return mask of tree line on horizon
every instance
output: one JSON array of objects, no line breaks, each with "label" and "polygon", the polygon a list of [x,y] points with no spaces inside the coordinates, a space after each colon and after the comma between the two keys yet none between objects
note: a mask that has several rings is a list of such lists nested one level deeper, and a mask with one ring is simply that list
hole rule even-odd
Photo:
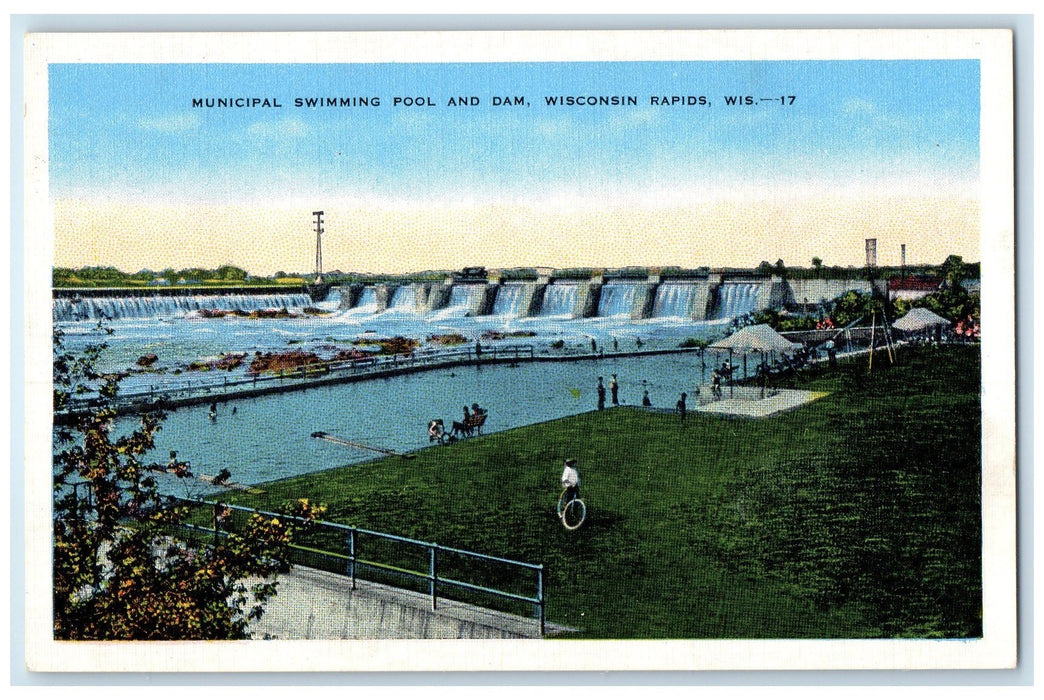
[{"label": "tree line on horizon", "polygon": [[[311,279],[311,273],[278,271],[271,275],[254,275],[235,265],[224,265],[212,269],[195,267],[154,271],[146,268],[130,274],[112,266],[53,267],[52,274],[52,287],[121,287],[164,286],[180,284],[274,284],[290,282],[302,285]],[[765,261],[752,268],[718,268],[725,273],[751,273],[797,279],[863,279],[867,273],[866,266],[828,266],[816,255],[808,267],[786,265],[782,259],[773,264]],[[946,278],[955,261],[963,265],[964,279],[977,279],[980,275],[980,263],[964,263],[960,256],[951,255],[940,265],[881,266],[874,273],[880,279],[917,276]],[[323,274],[327,281],[376,281],[405,278],[423,280],[445,277],[450,271],[429,271],[403,275],[389,275],[334,272]],[[691,269],[674,266],[656,268],[627,267],[613,272],[643,276],[653,269],[658,269],[663,277],[672,277],[687,272],[706,271],[710,268]],[[515,268],[501,271],[504,279],[536,278],[536,268]],[[569,276],[589,276],[595,272],[595,268],[576,268],[557,272]]]},{"label": "tree line on horizon", "polygon": [[111,266],[86,266],[78,268],[54,267],[52,273],[52,283],[54,287],[77,286],[144,286],[152,283],[167,284],[176,284],[183,281],[232,283],[242,283],[256,278],[243,269],[232,265],[224,265],[215,269],[197,268],[185,268],[177,270],[170,268],[159,271],[144,269],[130,274]]}]

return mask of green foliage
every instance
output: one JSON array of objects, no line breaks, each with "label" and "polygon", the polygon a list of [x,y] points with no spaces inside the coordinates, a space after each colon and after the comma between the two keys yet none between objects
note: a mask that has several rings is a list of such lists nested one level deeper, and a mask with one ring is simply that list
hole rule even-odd
[{"label": "green foliage", "polygon": [[113,267],[84,267],[77,270],[66,268],[54,268],[52,272],[52,284],[57,287],[64,286],[87,286],[98,287],[117,286],[127,279],[127,275]]},{"label": "green foliage", "polygon": [[897,299],[894,305],[894,312],[897,318],[907,314],[910,309],[918,307],[926,308],[954,323],[970,317],[977,323],[980,319],[980,295],[968,293],[963,287],[951,287],[934,292],[918,299],[911,300]]},{"label": "green foliage", "polygon": [[809,315],[786,315],[775,309],[763,309],[751,314],[753,324],[766,324],[778,331],[797,331],[815,329],[818,321],[817,317]]},{"label": "green foliage", "polygon": [[868,324],[872,316],[881,309],[882,303],[880,299],[875,299],[872,295],[853,290],[851,290],[834,300],[830,316],[837,327],[845,327],[864,318]]},{"label": "green foliage", "polygon": [[[866,266],[829,266],[823,265],[818,267],[814,266],[808,267],[787,267],[788,278],[795,279],[811,279],[866,280],[867,276]],[[877,268],[877,276],[881,279],[887,279],[900,276],[905,269],[897,266],[882,266]],[[906,266],[905,271],[906,275],[931,275],[936,273],[936,266],[928,265]],[[969,266],[969,270],[974,269],[974,266]]]},{"label": "green foliage", "polygon": [[786,279],[788,276],[788,270],[783,260],[782,259],[778,259],[775,264],[771,264],[767,261],[762,261],[756,269],[757,273],[765,275],[776,275]]},{"label": "green foliage", "polygon": [[245,270],[231,265],[225,265],[214,270],[199,268],[187,268],[179,270],[168,268],[160,272],[144,269],[134,273],[126,273],[113,267],[85,267],[77,269],[57,267],[52,270],[52,285],[57,288],[68,287],[140,287],[158,278],[172,285],[183,279],[192,281],[218,283],[240,283],[247,282],[250,276]]},{"label": "green foliage", "polygon": [[811,330],[817,328],[817,318],[813,316],[803,315],[801,316],[792,316],[780,318],[774,328],[780,332]]},{"label": "green foliage", "polygon": [[177,276],[179,281],[182,280],[193,282],[199,282],[214,278],[214,272],[206,269],[193,267],[195,268],[185,268],[178,271]]},{"label": "green foliage", "polygon": [[230,265],[226,265],[218,268],[214,276],[215,278],[227,281],[243,281],[247,279],[248,273],[243,269]]},{"label": "green foliage", "polygon": [[940,271],[946,281],[948,286],[953,287],[959,287],[967,275],[967,269],[961,256],[955,255],[949,255],[940,267]]},{"label": "green foliage", "polygon": [[[187,510],[159,490],[160,473],[181,479],[192,479],[191,469],[173,453],[167,465],[147,461],[163,416],[156,414],[142,414],[138,427],[127,435],[113,435],[114,412],[105,402],[118,394],[118,378],[99,375],[93,367],[105,343],[96,343],[79,355],[66,351],[61,330],[54,337],[54,410],[65,409],[71,396],[97,391],[101,405],[68,425],[54,427],[53,593],[53,629],[56,640],[181,640],[245,638],[250,621],[262,615],[264,602],[277,592],[271,577],[287,569],[287,548],[299,528],[287,519],[254,517],[247,527],[210,546],[194,546],[178,537]],[[307,518],[319,512],[305,502],[296,508]]]}]

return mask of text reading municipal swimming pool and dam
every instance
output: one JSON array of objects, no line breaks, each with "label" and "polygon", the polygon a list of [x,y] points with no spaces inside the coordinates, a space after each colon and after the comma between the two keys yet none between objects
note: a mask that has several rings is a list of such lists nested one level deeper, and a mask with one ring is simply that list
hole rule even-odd
[{"label": "text reading municipal swimming pool and dam", "polygon": [[[282,108],[286,106],[297,108],[311,108],[330,107],[341,108],[378,107],[389,104],[388,100],[378,96],[364,97],[353,96],[349,97],[296,97],[289,99],[274,97],[204,97],[192,98],[192,108]],[[641,99],[635,95],[564,95],[560,96],[544,96],[539,104],[549,107],[598,106],[637,106],[641,104],[651,106],[712,106],[712,100],[707,95],[652,95]],[[390,98],[391,107],[474,107],[486,104],[496,107],[528,107],[532,104],[526,96],[494,96],[485,100],[478,96],[454,96],[438,100],[429,96],[396,96]],[[733,95],[721,97],[725,105],[750,106],[769,104],[792,105],[796,99],[794,95],[774,96]]]}]

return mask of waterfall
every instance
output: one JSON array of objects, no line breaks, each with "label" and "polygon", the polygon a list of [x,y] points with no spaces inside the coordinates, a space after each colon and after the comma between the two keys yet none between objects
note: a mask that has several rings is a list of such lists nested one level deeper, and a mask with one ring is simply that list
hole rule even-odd
[{"label": "waterfall", "polygon": [[547,285],[539,315],[544,316],[573,316],[577,300],[578,284],[566,284],[552,283]]},{"label": "waterfall", "polygon": [[416,313],[416,289],[411,284],[405,284],[395,289],[388,306],[388,311],[404,313]]},{"label": "waterfall", "polygon": [[436,312],[438,317],[465,316],[475,308],[476,297],[484,292],[485,284],[456,284],[451,287],[449,300],[446,307]]},{"label": "waterfall", "polygon": [[516,317],[520,315],[521,310],[519,306],[522,300],[525,289],[524,285],[518,284],[505,284],[500,286],[497,292],[492,311],[492,315],[497,316],[507,316]]},{"label": "waterfall", "polygon": [[691,319],[693,315],[693,306],[697,286],[692,283],[676,282],[662,283],[657,289],[652,316],[660,318],[672,318]]},{"label": "waterfall", "polygon": [[53,300],[52,313],[55,322],[89,321],[105,319],[164,318],[183,316],[191,312],[203,310],[247,312],[273,308],[299,309],[313,304],[307,294],[229,294],[223,295],[150,296],[59,298]]},{"label": "waterfall", "polygon": [[636,295],[640,285],[629,283],[610,283],[602,286],[599,302],[597,316],[604,317],[630,316],[634,307]]},{"label": "waterfall", "polygon": [[366,286],[363,289],[355,306],[349,309],[349,313],[358,314],[374,314],[377,310],[377,299],[376,288],[372,286]]},{"label": "waterfall", "polygon": [[718,319],[728,319],[751,313],[755,310],[758,300],[759,292],[762,285],[758,282],[725,282],[719,287],[717,304],[713,318]]}]

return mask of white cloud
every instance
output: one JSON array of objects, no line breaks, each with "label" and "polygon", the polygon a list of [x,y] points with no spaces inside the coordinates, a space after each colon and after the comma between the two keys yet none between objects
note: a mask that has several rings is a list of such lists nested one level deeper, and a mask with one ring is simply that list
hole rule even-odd
[{"label": "white cloud", "polygon": [[291,137],[296,138],[307,136],[312,129],[302,120],[295,117],[274,121],[261,121],[250,124],[246,129],[246,133],[253,138],[262,138],[266,139]]},{"label": "white cloud", "polygon": [[197,115],[193,113],[182,113],[170,115],[150,118],[144,118],[138,121],[138,128],[149,131],[157,131],[167,133],[182,133],[196,129],[199,125],[199,119]]},{"label": "white cloud", "polygon": [[614,113],[610,118],[607,125],[609,129],[615,132],[624,131],[630,131],[636,128],[645,127],[658,122],[662,119],[663,110],[653,107],[641,107]]},{"label": "white cloud", "polygon": [[876,110],[876,105],[872,102],[868,100],[860,98],[853,98],[845,101],[842,108],[843,112],[847,114],[873,114]]}]

